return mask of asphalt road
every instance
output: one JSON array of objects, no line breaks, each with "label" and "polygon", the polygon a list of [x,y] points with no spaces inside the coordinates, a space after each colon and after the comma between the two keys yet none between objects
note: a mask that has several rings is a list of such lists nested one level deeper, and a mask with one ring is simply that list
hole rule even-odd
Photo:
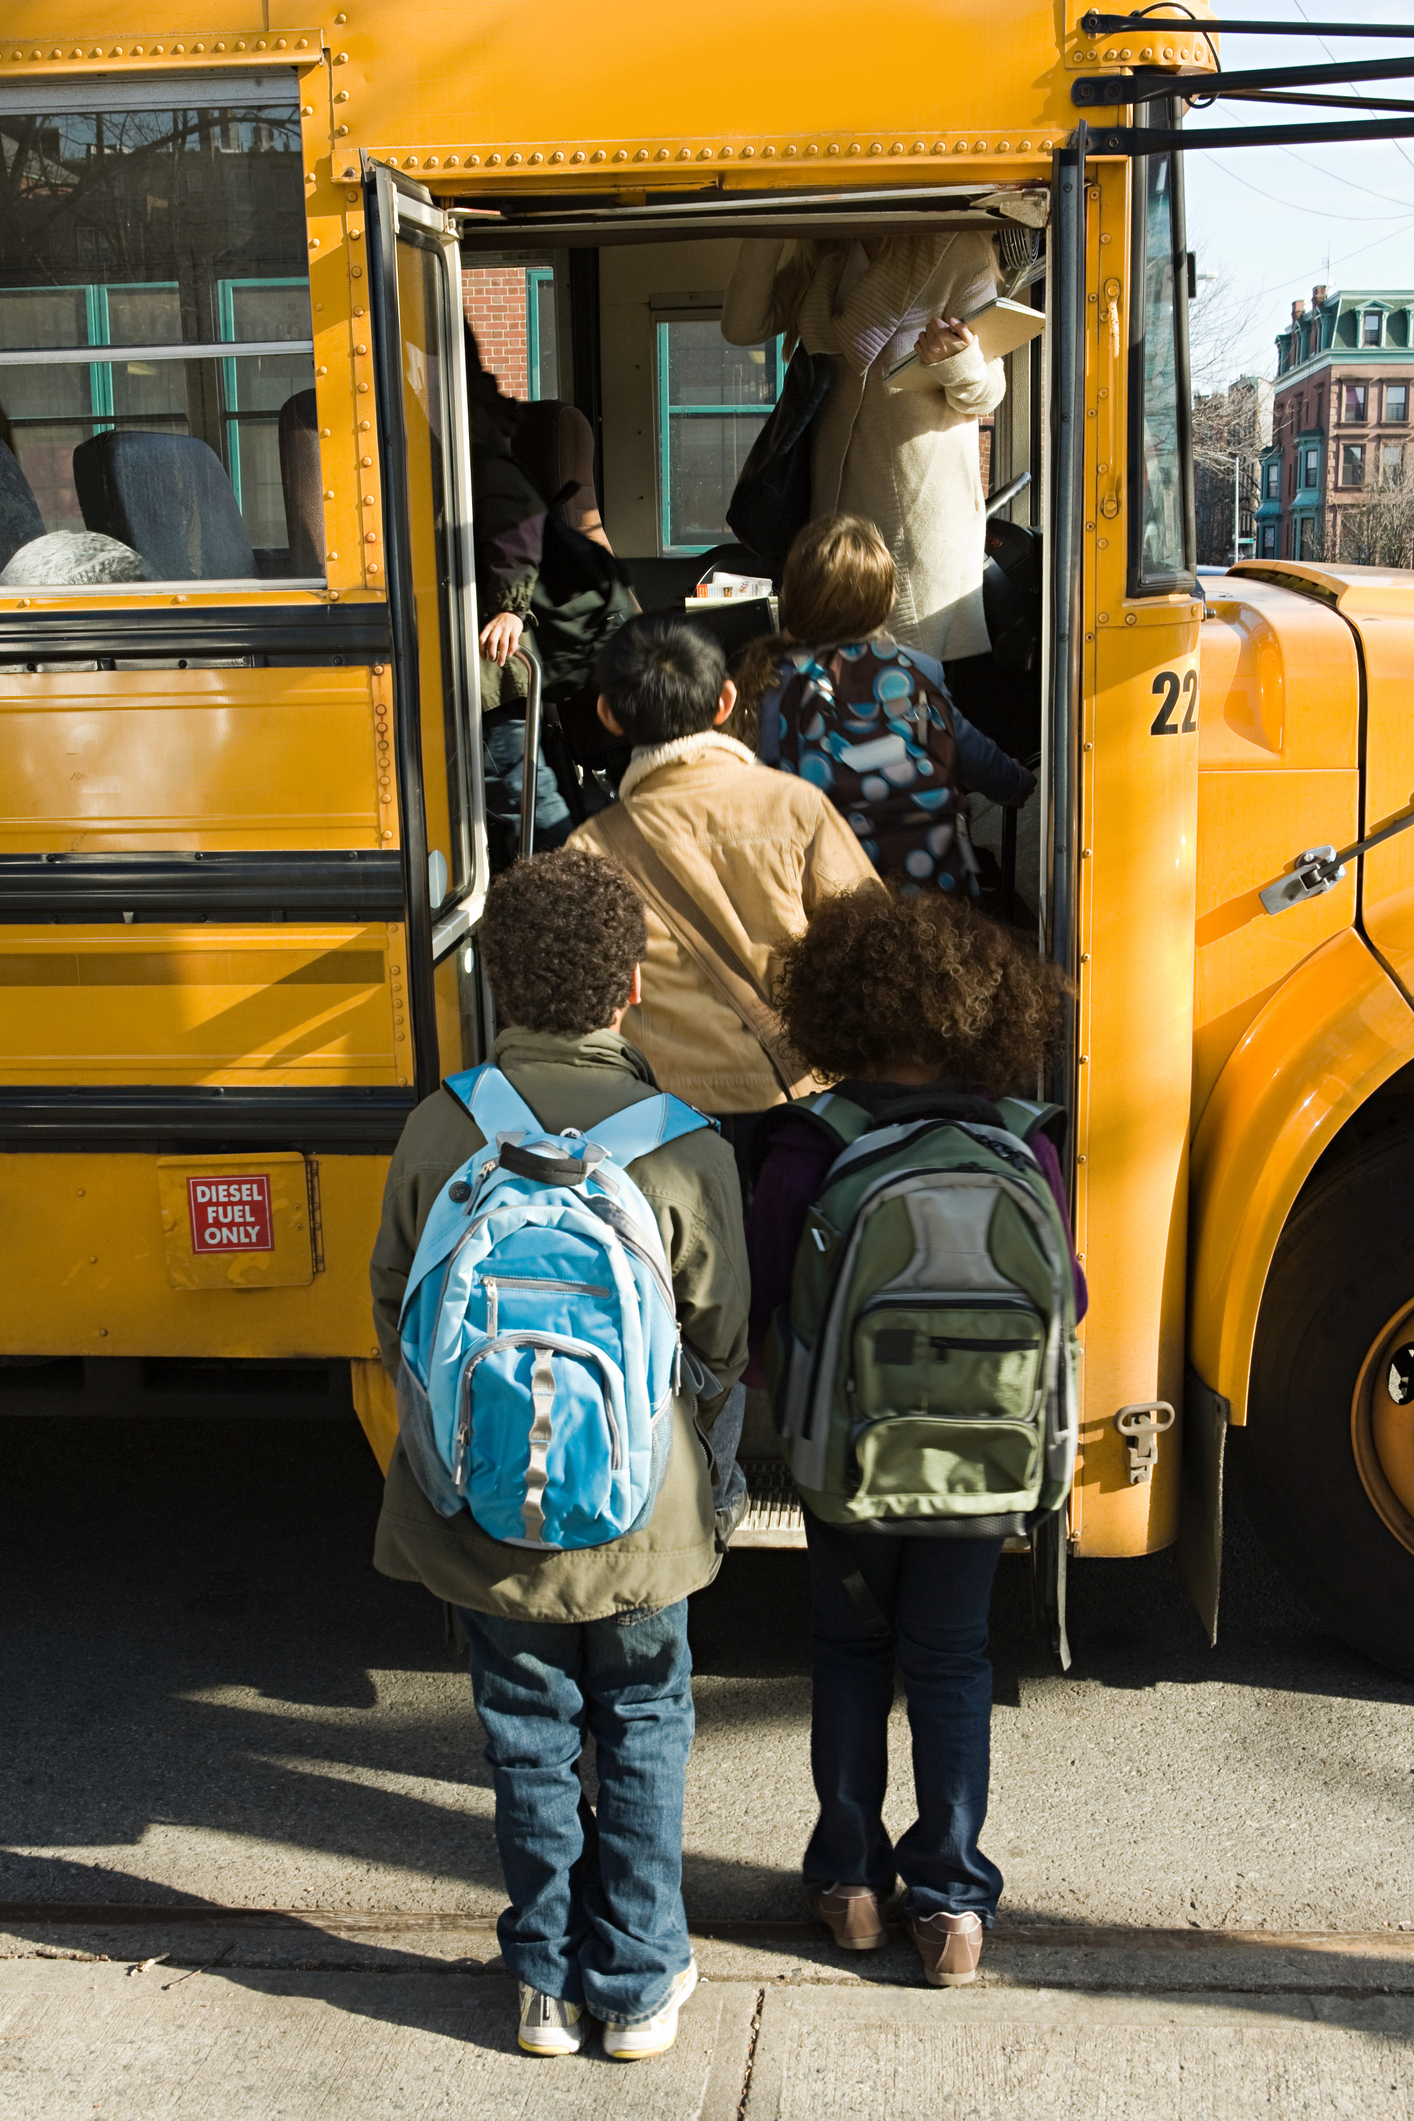
[{"label": "asphalt road", "polygon": [[[490,1916],[501,1906],[488,1787],[467,1680],[444,1638],[441,1608],[417,1588],[385,1581],[369,1565],[380,1478],[355,1422],[69,1418],[0,1421],[4,1664],[0,1778],[0,1901],[201,1899],[227,1905],[453,1910]],[[1373,1930],[1414,1925],[1414,1691],[1323,1634],[1271,1570],[1231,1509],[1221,1642],[1208,1649],[1169,1559],[1077,1564],[1070,1579],[1074,1669],[1062,1677],[1032,1645],[1025,1561],[1005,1559],[994,1609],[994,1795],[986,1845],[1006,1874],[1009,1919],[1171,1927]],[[807,1594],[801,1556],[749,1551],[732,1556],[692,1610],[698,1720],[686,1825],[688,1906],[697,1919],[795,1917],[802,1912],[795,1868],[813,1817],[808,1770]],[[893,1821],[908,1823],[906,1729],[897,1710]]]}]

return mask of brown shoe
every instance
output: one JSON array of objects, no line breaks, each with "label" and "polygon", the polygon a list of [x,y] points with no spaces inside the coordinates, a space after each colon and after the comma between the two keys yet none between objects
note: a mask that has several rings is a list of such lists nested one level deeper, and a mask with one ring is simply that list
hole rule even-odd
[{"label": "brown shoe", "polygon": [[926,1980],[934,1986],[958,1986],[974,1981],[982,1949],[984,1933],[980,1918],[973,1913],[954,1914],[942,1912],[926,1917],[910,1916],[909,1927],[921,1956]]},{"label": "brown shoe", "polygon": [[865,1885],[836,1885],[811,1893],[810,1902],[812,1914],[831,1931],[835,1943],[843,1950],[864,1951],[877,1949],[885,1943],[884,1919],[878,1895]]}]

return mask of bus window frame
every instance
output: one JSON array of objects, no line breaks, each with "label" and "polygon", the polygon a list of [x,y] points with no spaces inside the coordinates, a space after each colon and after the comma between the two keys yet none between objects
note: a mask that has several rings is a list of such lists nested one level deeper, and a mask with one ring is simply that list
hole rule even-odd
[{"label": "bus window frame", "polygon": [[[1132,186],[1127,440],[1128,564],[1127,594],[1130,600],[1196,592],[1196,524],[1194,503],[1190,365],[1187,310],[1186,209],[1182,153],[1167,149],[1162,156],[1135,156],[1132,161]],[[1185,566],[1180,570],[1148,574],[1143,563],[1143,501],[1145,306],[1147,257],[1148,179],[1150,162],[1163,159],[1169,163],[1172,224],[1172,267],[1177,450],[1179,462]],[[1177,129],[1178,117],[1172,102],[1161,101],[1136,114],[1136,121]]]}]

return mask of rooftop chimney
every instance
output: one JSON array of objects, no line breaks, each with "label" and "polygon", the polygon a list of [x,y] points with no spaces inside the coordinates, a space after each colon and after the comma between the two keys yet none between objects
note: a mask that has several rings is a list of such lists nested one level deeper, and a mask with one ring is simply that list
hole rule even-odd
[{"label": "rooftop chimney", "polygon": [[1318,307],[1324,303],[1326,297],[1327,289],[1325,284],[1313,286],[1312,295],[1313,307]]},{"label": "rooftop chimney", "polygon": [[1305,303],[1303,299],[1298,298],[1293,300],[1291,307],[1292,323],[1298,322],[1305,315]]}]

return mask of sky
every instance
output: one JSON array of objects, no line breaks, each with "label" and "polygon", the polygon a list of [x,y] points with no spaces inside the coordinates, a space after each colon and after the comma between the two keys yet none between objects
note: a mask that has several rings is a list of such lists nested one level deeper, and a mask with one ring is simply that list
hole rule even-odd
[{"label": "sky", "polygon": [[[1228,351],[1212,384],[1243,374],[1275,375],[1274,335],[1289,320],[1292,298],[1311,299],[1312,285],[1325,281],[1331,289],[1414,288],[1414,137],[1396,141],[1190,151],[1185,156],[1188,234],[1200,274],[1217,273],[1198,290],[1221,304]],[[1400,39],[1226,36],[1220,45],[1223,70],[1402,55],[1414,60],[1414,33]],[[1215,14],[1277,22],[1404,22],[1414,32],[1414,10],[1406,0],[1217,0]],[[1342,113],[1319,108],[1220,102],[1207,111],[1190,112],[1187,129],[1341,120]],[[1368,84],[1370,94],[1414,99],[1414,74],[1408,80]]]}]

